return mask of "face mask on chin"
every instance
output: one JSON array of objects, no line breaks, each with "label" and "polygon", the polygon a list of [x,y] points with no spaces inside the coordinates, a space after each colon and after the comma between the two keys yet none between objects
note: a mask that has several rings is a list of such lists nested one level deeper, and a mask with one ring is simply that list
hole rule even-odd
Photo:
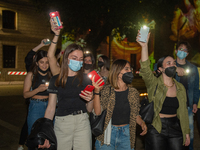
[{"label": "face mask on chin", "polygon": [[42,74],[46,74],[50,69],[49,67],[48,69],[44,71],[41,69],[40,68],[38,65],[38,71],[42,73]]},{"label": "face mask on chin", "polygon": [[80,70],[82,66],[83,62],[84,61],[78,61],[70,59],[68,60],[70,61],[68,65],[71,70],[76,72]]}]

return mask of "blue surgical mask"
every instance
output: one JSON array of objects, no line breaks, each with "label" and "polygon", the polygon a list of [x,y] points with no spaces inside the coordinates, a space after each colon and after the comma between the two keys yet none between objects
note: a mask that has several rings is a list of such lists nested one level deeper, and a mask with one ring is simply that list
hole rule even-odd
[{"label": "blue surgical mask", "polygon": [[178,50],[177,54],[178,58],[182,59],[186,58],[187,54],[187,52],[182,51]]},{"label": "blue surgical mask", "polygon": [[83,62],[84,61],[78,61],[70,59],[69,58],[70,61],[68,65],[71,70],[76,72],[80,70],[82,66]]}]

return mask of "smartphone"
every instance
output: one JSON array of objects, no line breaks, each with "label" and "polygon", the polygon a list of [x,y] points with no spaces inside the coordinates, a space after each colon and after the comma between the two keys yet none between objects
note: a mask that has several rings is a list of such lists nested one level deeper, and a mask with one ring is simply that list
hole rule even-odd
[{"label": "smartphone", "polygon": [[50,14],[49,14],[51,19],[56,22],[58,27],[55,29],[61,29],[64,27],[62,25],[60,16],[58,11],[54,11],[56,12],[50,12]]},{"label": "smartphone", "polygon": [[44,44],[47,45],[51,43],[51,42],[48,38],[45,43],[45,41],[43,41]]},{"label": "smartphone", "polygon": [[142,26],[140,29],[140,37],[139,41],[146,43],[147,38],[149,31],[150,28],[146,26]]},{"label": "smartphone", "polygon": [[[101,78],[94,69],[92,72],[88,73],[88,77],[92,80],[94,75],[95,75],[94,82],[95,82]],[[104,81],[98,86],[103,86],[105,84]]]},{"label": "smartphone", "polygon": [[[91,85],[87,85],[83,91],[85,92],[86,91],[92,92],[93,91],[95,87]],[[82,92],[81,94],[85,96]]]}]

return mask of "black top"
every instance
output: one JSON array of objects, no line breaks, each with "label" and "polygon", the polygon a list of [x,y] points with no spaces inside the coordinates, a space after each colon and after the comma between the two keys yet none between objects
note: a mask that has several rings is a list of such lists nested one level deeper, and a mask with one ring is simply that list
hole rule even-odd
[{"label": "black top", "polygon": [[[188,96],[187,92],[188,94],[188,76],[186,75],[182,76],[180,76],[180,83],[182,83],[186,90],[187,100],[187,104],[189,107],[189,101]],[[180,67],[186,70],[187,69],[190,67],[187,65],[187,63],[183,65],[181,65],[179,64]]]},{"label": "black top", "polygon": [[[42,76],[39,72],[38,74],[38,79],[37,77],[36,81],[34,81],[35,75],[33,76],[32,85],[32,90],[33,90],[39,87],[41,83],[42,84],[46,84],[44,83],[49,82],[48,77],[48,75]],[[49,94],[47,90],[46,90],[42,92],[40,92],[34,95],[48,96]]]},{"label": "black top", "polygon": [[115,90],[115,100],[116,98],[115,106],[113,111],[112,120],[112,124],[115,125],[129,124],[130,116],[130,107],[128,99],[128,94],[129,90],[127,88],[127,90],[119,92],[116,92]]},{"label": "black top", "polygon": [[92,84],[91,80],[86,76],[88,75],[83,75],[83,80],[82,85],[79,85],[80,81],[79,81],[78,77],[72,76],[74,77],[68,77],[67,80],[65,87],[63,89],[61,86],[57,87],[55,86],[55,82],[58,77],[58,75],[51,77],[50,83],[48,89],[49,93],[52,93],[57,94],[58,102],[57,106],[56,116],[65,116],[70,114],[74,112],[75,111],[82,110],[83,112],[87,112],[86,107],[86,101],[79,96],[79,95],[84,88],[88,85],[90,85]]},{"label": "black top", "polygon": [[162,107],[162,111],[161,109],[160,113],[165,114],[176,114],[177,112],[178,106],[179,108],[179,103],[177,97],[166,97]]}]

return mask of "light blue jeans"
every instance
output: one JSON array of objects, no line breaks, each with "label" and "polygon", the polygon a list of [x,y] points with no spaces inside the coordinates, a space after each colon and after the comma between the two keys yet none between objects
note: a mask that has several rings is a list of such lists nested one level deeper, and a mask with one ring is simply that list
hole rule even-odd
[{"label": "light blue jeans", "polygon": [[28,135],[30,135],[32,126],[37,119],[42,118],[43,118],[48,104],[48,101],[45,102],[37,100],[30,100],[30,102],[28,112],[27,122],[28,128]]},{"label": "light blue jeans", "polygon": [[121,127],[117,127],[112,125],[111,138],[110,145],[101,145],[101,142],[98,140],[97,139],[95,144],[96,150],[135,150],[133,149],[135,148],[131,149],[130,139],[129,126],[130,125],[128,125]]},{"label": "light blue jeans", "polygon": [[194,120],[193,111],[192,113],[193,108],[188,107],[188,111],[189,121],[190,135],[190,141],[189,150],[193,150],[193,146],[194,132]]}]

